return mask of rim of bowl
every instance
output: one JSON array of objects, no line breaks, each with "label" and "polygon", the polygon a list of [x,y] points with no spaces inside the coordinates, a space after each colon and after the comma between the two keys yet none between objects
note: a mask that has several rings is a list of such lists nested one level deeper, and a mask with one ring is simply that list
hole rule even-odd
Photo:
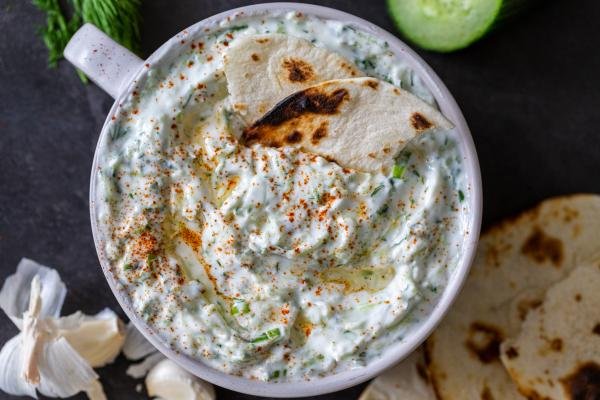
[{"label": "rim of bowl", "polygon": [[327,7],[303,3],[276,2],[258,4],[231,9],[202,20],[183,30],[168,40],[149,56],[147,62],[159,61],[176,43],[176,39],[183,31],[193,34],[200,29],[212,25],[230,16],[241,13],[248,15],[267,14],[290,11],[296,11],[325,19],[330,19],[352,24],[369,33],[388,42],[391,50],[417,74],[434,97],[443,114],[453,122],[458,133],[469,185],[469,211],[468,230],[463,246],[462,255],[443,292],[433,303],[430,312],[401,342],[390,344],[380,357],[359,368],[351,369],[308,381],[273,383],[248,379],[219,371],[190,356],[176,352],[160,339],[144,321],[140,319],[130,306],[129,298],[121,292],[102,249],[95,212],[95,185],[99,150],[107,131],[107,126],[121,100],[130,93],[136,81],[144,71],[143,67],[138,70],[125,90],[116,98],[104,124],[96,146],[91,173],[89,203],[92,232],[97,253],[104,274],[114,295],[125,313],[140,332],[163,354],[193,374],[216,385],[232,390],[253,395],[276,397],[294,397],[320,395],[344,389],[365,382],[402,360],[424,341],[439,323],[461,290],[474,258],[480,231],[482,210],[482,188],[479,163],[471,134],[459,107],[447,88],[427,63],[403,42],[394,35],[363,19],[342,11]]}]

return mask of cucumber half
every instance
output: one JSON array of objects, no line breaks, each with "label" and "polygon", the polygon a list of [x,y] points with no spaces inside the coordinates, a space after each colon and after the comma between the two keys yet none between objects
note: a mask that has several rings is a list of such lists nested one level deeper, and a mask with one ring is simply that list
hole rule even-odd
[{"label": "cucumber half", "polygon": [[503,20],[505,16],[512,15],[526,3],[531,3],[531,0],[388,0],[389,11],[397,27],[406,38],[415,44],[425,49],[443,52],[447,52],[464,48],[482,37],[495,27],[498,21]]}]

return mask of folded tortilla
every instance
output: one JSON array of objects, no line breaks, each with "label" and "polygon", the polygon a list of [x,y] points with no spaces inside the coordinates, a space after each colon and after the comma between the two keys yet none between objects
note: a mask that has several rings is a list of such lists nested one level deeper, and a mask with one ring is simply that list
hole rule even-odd
[{"label": "folded tortilla", "polygon": [[225,70],[232,107],[245,119],[247,124],[251,124],[283,98],[294,92],[327,80],[363,76],[364,74],[351,62],[334,52],[314,45],[306,40],[283,34],[264,34],[237,38],[230,46],[225,56]]},{"label": "folded tortilla", "polygon": [[327,81],[292,94],[280,102],[243,132],[242,139],[248,146],[257,143],[268,146],[291,146],[298,147],[305,151],[317,154],[334,161],[343,167],[373,173],[382,172],[387,173],[394,163],[394,158],[406,144],[416,136],[429,131],[450,129],[454,126],[436,109],[409,92],[375,78],[350,78]]}]

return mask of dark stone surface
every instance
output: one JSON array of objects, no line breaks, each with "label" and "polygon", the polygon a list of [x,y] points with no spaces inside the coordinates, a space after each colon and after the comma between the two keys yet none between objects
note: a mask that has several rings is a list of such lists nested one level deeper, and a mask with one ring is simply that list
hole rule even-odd
[{"label": "dark stone surface", "polygon": [[[472,130],[480,157],[484,186],[484,227],[550,196],[578,192],[600,192],[600,51],[600,1],[586,0],[577,2],[547,1],[533,12],[470,48],[453,54],[420,53],[445,82],[458,101]],[[46,51],[36,32],[44,16],[25,0],[0,0],[0,280],[11,274],[20,258],[26,256],[59,269],[69,291],[63,312],[69,313],[79,309],[91,314],[106,306],[119,310],[100,271],[93,245],[88,216],[88,191],[90,167],[97,136],[113,100],[93,85],[83,86],[69,64],[63,61],[55,71],[46,67]],[[146,56],[175,33],[199,20],[221,11],[251,2],[224,0],[148,1],[144,3],[143,49]],[[133,390],[137,382],[125,376],[126,361],[120,357],[116,363],[99,371],[110,399],[145,398]],[[394,31],[383,1],[332,0],[319,2],[358,15],[390,31]],[[0,343],[7,340],[18,331],[4,316],[0,316]],[[362,391],[360,386],[319,399],[354,399]],[[219,389],[218,399],[248,399],[252,397]],[[2,399],[12,398],[0,393]]]}]

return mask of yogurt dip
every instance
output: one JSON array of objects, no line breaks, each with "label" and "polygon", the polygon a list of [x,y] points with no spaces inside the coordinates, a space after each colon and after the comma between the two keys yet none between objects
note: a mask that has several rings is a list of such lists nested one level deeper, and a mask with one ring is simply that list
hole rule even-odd
[{"label": "yogurt dip", "polygon": [[242,35],[277,32],[303,38],[345,56],[366,74],[400,86],[434,105],[434,99],[415,74],[389,51],[387,43],[344,23],[295,13],[284,13],[267,16],[235,16],[193,37],[184,31],[180,36],[180,48],[158,65],[146,65],[147,73],[120,105],[99,148],[95,206],[101,246],[120,289],[131,299],[132,308],[172,347],[226,373],[267,381],[300,381],[366,365],[409,332],[443,290],[460,257],[467,230],[469,189],[463,169],[463,159],[454,131],[427,133],[412,141],[399,155],[391,175],[371,174],[345,169],[323,158],[287,147],[246,146],[238,142],[239,120],[228,101],[227,82],[223,72],[223,55],[229,45]]}]

